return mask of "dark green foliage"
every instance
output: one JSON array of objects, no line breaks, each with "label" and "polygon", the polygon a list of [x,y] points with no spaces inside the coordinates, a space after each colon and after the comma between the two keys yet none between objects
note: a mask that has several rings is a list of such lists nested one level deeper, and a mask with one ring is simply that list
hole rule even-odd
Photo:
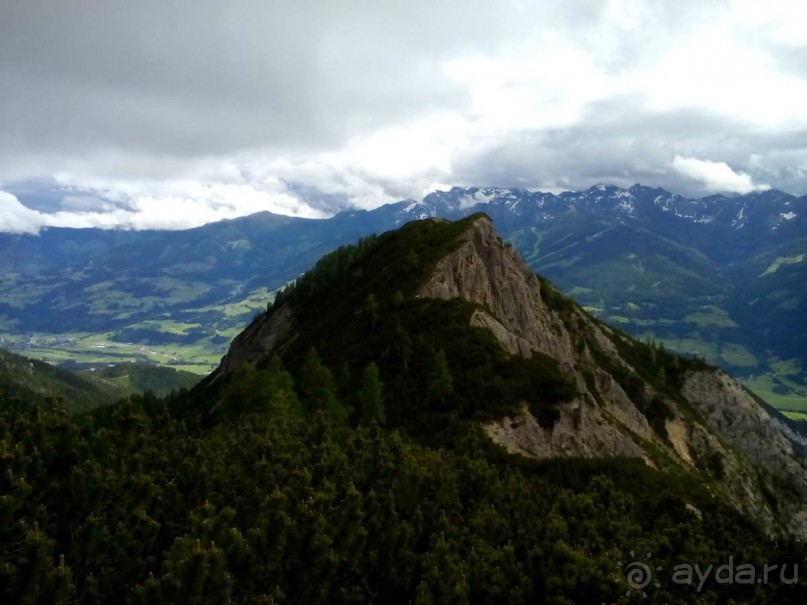
[{"label": "dark green foliage", "polygon": [[371,328],[375,328],[376,324],[378,320],[378,311],[379,307],[378,302],[374,294],[368,294],[365,309],[370,321]]},{"label": "dark green foliage", "polygon": [[373,235],[363,238],[355,245],[342,246],[321,258],[317,263],[300,278],[290,285],[278,292],[273,305],[275,307],[285,302],[298,301],[308,297],[315,296],[330,284],[340,279],[344,279],[349,269],[364,258],[369,250],[375,246],[379,237]]},{"label": "dark green foliage", "polygon": [[697,465],[718,480],[723,480],[725,477],[725,472],[723,456],[720,452],[712,452],[712,453],[696,461]]},{"label": "dark green foliage", "polygon": [[449,368],[446,357],[445,350],[441,348],[434,355],[428,377],[427,390],[427,398],[428,402],[434,405],[444,405],[447,399],[454,392],[453,381],[453,377]]},{"label": "dark green foliage", "polygon": [[658,390],[672,396],[677,396],[683,376],[688,370],[704,370],[712,367],[707,364],[701,359],[684,357],[667,351],[662,344],[650,339],[647,343],[643,343],[617,330],[611,329],[613,335],[612,340],[616,346],[621,358],[628,362],[641,376],[645,380]]},{"label": "dark green foliage", "polygon": [[235,416],[242,413],[260,411],[282,416],[298,415],[303,412],[295,391],[292,377],[282,366],[279,357],[273,357],[268,367],[259,371],[249,364],[245,364],[236,371],[225,387],[219,404],[213,411],[218,420]]},{"label": "dark green foliage", "polygon": [[773,384],[771,388],[772,392],[778,394],[787,395],[791,393],[791,390],[787,386],[780,384]]},{"label": "dark green foliage", "polygon": [[[449,449],[426,447],[400,433],[371,424],[353,429],[331,422],[322,411],[303,420],[263,405],[202,431],[191,432],[156,400],[135,397],[131,402],[92,416],[74,417],[57,405],[22,410],[0,400],[0,603],[237,604],[272,603],[677,603],[802,603],[806,585],[731,586],[708,583],[704,591],[670,582],[670,570],[679,563],[721,564],[731,557],[761,567],[765,563],[803,563],[798,545],[770,541],[697,486],[648,469],[638,460],[569,460],[543,464],[505,454],[477,431],[469,431]],[[629,591],[616,561],[632,561],[631,551],[652,554],[653,564],[664,568],[658,587],[649,586],[647,598]],[[701,509],[702,520],[687,510],[688,501]]]},{"label": "dark green foliage", "polygon": [[80,373],[83,378],[123,390],[127,394],[151,392],[158,396],[164,396],[181,389],[190,389],[200,380],[200,376],[189,372],[179,371],[169,367],[140,363],[120,363],[86,369],[76,365],[75,369],[81,369]]},{"label": "dark green foliage", "polygon": [[347,418],[347,411],[337,398],[336,387],[333,376],[329,369],[321,362],[316,349],[310,348],[300,372],[300,390],[305,412],[309,414],[319,411],[325,412],[331,419],[343,421]]},{"label": "dark green foliage", "polygon": [[386,417],[384,409],[383,394],[384,386],[380,379],[378,367],[374,362],[370,362],[365,369],[363,374],[362,381],[359,391],[358,396],[361,408],[361,418],[364,423],[368,423],[374,421],[380,423],[384,423]]}]

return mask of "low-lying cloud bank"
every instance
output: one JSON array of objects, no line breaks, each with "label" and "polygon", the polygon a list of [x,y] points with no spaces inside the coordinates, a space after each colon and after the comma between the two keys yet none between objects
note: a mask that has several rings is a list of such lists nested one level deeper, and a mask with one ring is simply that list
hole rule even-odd
[{"label": "low-lying cloud bank", "polygon": [[117,201],[106,200],[91,194],[65,196],[63,203],[65,209],[47,212],[30,208],[22,204],[16,196],[0,190],[0,232],[35,234],[48,227],[90,228],[140,230],[153,229],[186,229],[221,220],[234,218],[263,211],[312,218],[324,217],[324,213],[314,209],[289,194],[261,191],[245,186],[202,186],[190,183],[188,194],[159,197],[140,195],[131,197],[117,196]]}]

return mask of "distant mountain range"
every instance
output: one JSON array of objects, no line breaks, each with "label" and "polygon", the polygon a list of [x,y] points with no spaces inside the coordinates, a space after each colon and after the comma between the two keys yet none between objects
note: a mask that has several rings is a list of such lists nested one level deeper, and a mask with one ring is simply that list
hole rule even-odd
[{"label": "distant mountain range", "polygon": [[38,236],[0,234],[0,330],[5,346],[58,361],[62,350],[81,359],[148,356],[198,370],[211,369],[233,336],[272,299],[272,291],[300,275],[327,251],[369,234],[387,231],[411,220],[435,216],[456,219],[481,210],[491,217],[502,236],[519,250],[532,269],[547,277],[597,317],[642,338],[652,336],[680,352],[700,355],[736,373],[758,376],[772,372],[760,386],[780,393],[799,392],[805,381],[807,341],[807,196],[797,197],[776,190],[731,197],[686,198],[661,189],[637,185],[627,189],[602,185],[581,192],[547,193],[495,188],[455,188],[430,194],[420,202],[407,200],[368,211],[347,211],[326,220],[301,219],[263,213],[183,231],[122,232],[93,229],[49,229]]}]

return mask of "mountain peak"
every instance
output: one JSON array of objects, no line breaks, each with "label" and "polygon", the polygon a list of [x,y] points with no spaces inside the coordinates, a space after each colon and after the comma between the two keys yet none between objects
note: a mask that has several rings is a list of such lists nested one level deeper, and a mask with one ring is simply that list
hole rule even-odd
[{"label": "mountain peak", "polygon": [[[796,450],[807,442],[787,429],[728,376],[702,362],[675,356],[654,345],[642,344],[597,322],[546,280],[533,273],[513,248],[499,237],[489,216],[479,213],[456,222],[434,219],[412,222],[395,231],[368,238],[330,254],[277,298],[272,307],[236,338],[217,371],[202,386],[220,400],[212,413],[221,412],[228,381],[236,380],[241,367],[265,368],[275,356],[296,376],[305,377],[312,364],[324,366],[319,381],[338,374],[350,401],[351,378],[373,363],[386,386],[386,418],[389,423],[422,438],[436,439],[459,423],[481,424],[489,438],[514,454],[540,459],[560,457],[625,457],[643,460],[650,466],[687,474],[695,482],[703,482],[771,533],[779,528],[807,538],[807,471]],[[795,499],[782,494],[776,511],[771,509],[757,474],[760,469],[792,487]],[[362,416],[360,409],[341,411],[340,417]],[[719,468],[701,464],[702,460],[720,460]]]},{"label": "mountain peak", "polygon": [[565,362],[572,361],[571,343],[541,298],[540,282],[517,252],[498,235],[489,216],[484,213],[472,217],[461,244],[438,262],[418,292],[418,296],[445,300],[457,298],[468,301],[482,308],[473,315],[471,323],[491,329],[503,348],[512,354],[528,356],[537,351]]}]

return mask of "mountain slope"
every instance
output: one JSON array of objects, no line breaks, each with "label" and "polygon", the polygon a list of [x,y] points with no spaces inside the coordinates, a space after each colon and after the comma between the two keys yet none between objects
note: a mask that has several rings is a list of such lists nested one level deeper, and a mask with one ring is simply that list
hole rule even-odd
[{"label": "mountain slope", "polygon": [[127,393],[111,384],[100,384],[87,380],[72,372],[55,367],[43,362],[26,358],[0,349],[0,391],[9,399],[18,399],[26,406],[42,404],[46,400],[61,400],[67,409],[74,411],[86,411],[103,405],[112,403]]},{"label": "mountain slope", "polygon": [[[294,386],[306,391],[312,384],[294,383],[283,369],[274,366],[265,373],[272,385],[261,397],[260,406],[207,429],[189,429],[187,422],[170,416],[162,402],[137,398],[88,416],[74,416],[55,405],[22,410],[0,398],[0,476],[2,480],[0,551],[0,597],[3,603],[110,603],[188,603],[249,604],[434,603],[580,603],[723,604],[730,602],[783,605],[803,603],[807,581],[797,573],[804,560],[803,545],[792,540],[768,537],[685,475],[679,478],[649,469],[640,459],[558,460],[545,464],[502,453],[477,430],[432,448],[397,430],[371,423],[349,427],[321,413],[300,416]],[[719,576],[675,580],[673,570],[695,562],[705,567],[730,564],[752,569],[751,582],[725,584]],[[628,571],[652,556],[653,583],[640,587]],[[771,560],[778,568],[768,575]]]},{"label": "mountain slope", "polygon": [[[510,451],[538,459],[562,457],[630,457],[673,475],[685,476],[729,502],[769,532],[785,531],[807,538],[807,468],[800,454],[807,441],[742,390],[733,379],[701,362],[672,355],[655,346],[646,346],[600,323],[534,273],[509,245],[497,235],[488,216],[475,215],[454,223],[433,219],[412,224],[329,255],[275,302],[274,306],[235,339],[219,368],[198,388],[216,403],[206,411],[207,419],[227,413],[227,385],[247,367],[267,368],[277,356],[298,378],[310,373],[312,358],[342,376],[349,394],[350,376],[359,376],[370,363],[377,365],[384,383],[387,421],[425,439],[440,442],[455,431],[459,421],[482,423],[489,437]],[[364,413],[360,401],[336,414],[357,417]]]},{"label": "mountain slope", "polygon": [[164,397],[175,391],[192,388],[199,380],[199,376],[188,372],[179,371],[169,367],[132,363],[122,363],[88,368],[79,366],[74,369],[82,378],[97,384],[109,386],[120,390],[127,394],[141,394],[149,392],[158,397]]}]

